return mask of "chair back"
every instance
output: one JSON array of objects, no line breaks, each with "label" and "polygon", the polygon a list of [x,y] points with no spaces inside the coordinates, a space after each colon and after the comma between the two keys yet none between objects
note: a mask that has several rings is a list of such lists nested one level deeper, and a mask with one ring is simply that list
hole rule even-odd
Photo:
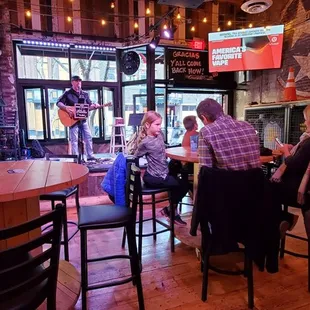
[{"label": "chair back", "polygon": [[66,162],[72,162],[80,164],[81,163],[80,158],[78,155],[59,154],[57,154],[45,153],[47,154],[45,156],[46,160],[54,160]]},{"label": "chair back", "polygon": [[[259,212],[263,210],[264,175],[262,169],[252,169],[245,171],[232,171],[214,168],[202,167],[200,171],[199,180],[196,198],[195,215],[196,220],[200,223],[202,234],[209,239],[214,240],[212,252],[216,252],[219,254],[224,254],[235,250],[237,242],[244,241],[244,238],[252,237],[251,233],[255,233],[259,233],[260,229],[255,232],[254,224]],[[192,225],[194,224],[192,219]]]},{"label": "chair back", "polygon": [[126,203],[127,207],[132,209],[132,224],[135,225],[138,202],[140,205],[142,202],[141,180],[141,173],[140,169],[136,166],[136,164],[132,162],[128,162],[127,167],[126,193]]},{"label": "chair back", "polygon": [[47,309],[55,309],[57,282],[61,236],[61,230],[64,213],[64,208],[62,204],[58,204],[55,210],[35,219],[17,226],[0,230],[0,241],[6,241],[16,237],[22,238],[22,235],[29,234],[34,230],[41,229],[42,225],[52,224],[52,229],[42,232],[41,236],[13,247],[0,251],[0,309],[36,309],[47,298]]}]

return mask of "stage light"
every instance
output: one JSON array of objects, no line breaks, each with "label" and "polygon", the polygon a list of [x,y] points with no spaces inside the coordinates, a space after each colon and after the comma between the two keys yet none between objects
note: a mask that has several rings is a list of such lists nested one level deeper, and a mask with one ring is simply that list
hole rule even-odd
[{"label": "stage light", "polygon": [[156,48],[158,45],[160,41],[160,37],[158,34],[157,36],[153,38],[149,45],[152,49],[156,49]]}]

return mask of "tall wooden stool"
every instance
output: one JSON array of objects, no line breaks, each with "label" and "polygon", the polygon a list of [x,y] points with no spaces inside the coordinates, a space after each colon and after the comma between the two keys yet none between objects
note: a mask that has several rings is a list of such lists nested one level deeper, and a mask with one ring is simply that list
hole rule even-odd
[{"label": "tall wooden stool", "polygon": [[[115,149],[120,147],[123,153],[127,153],[127,148],[125,134],[125,126],[123,118],[117,117],[114,119],[114,123],[112,126],[111,138],[110,145],[110,153],[113,154],[115,153]],[[116,143],[116,137],[119,137],[119,139]]]}]

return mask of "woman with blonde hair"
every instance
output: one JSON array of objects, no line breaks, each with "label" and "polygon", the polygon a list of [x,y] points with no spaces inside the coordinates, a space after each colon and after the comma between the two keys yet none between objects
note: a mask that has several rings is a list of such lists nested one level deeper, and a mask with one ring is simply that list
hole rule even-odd
[{"label": "woman with blonde hair", "polygon": [[[175,209],[175,224],[184,226],[186,224],[177,213],[177,206],[186,194],[188,190],[187,182],[169,174],[168,164],[166,156],[164,138],[161,131],[162,119],[161,115],[155,111],[147,111],[142,120],[137,140],[137,148],[134,154],[135,156],[140,157],[145,155],[148,163],[147,169],[143,178],[146,186],[159,188],[162,187],[166,187],[171,188],[171,199],[173,206]],[[170,209],[166,207],[161,210],[161,213],[170,219]]]},{"label": "woman with blonde hair", "polygon": [[[310,237],[310,203],[309,194],[306,193],[310,188],[309,180],[310,168],[310,104],[303,111],[305,121],[306,131],[301,135],[299,143],[295,146],[286,144],[279,148],[284,157],[284,161],[271,178],[271,182],[273,194],[278,203],[285,204],[291,206],[300,206],[303,212],[305,225],[308,237]],[[295,226],[298,217],[289,214],[291,219],[284,223],[282,231],[284,232],[286,228],[290,230]]]}]

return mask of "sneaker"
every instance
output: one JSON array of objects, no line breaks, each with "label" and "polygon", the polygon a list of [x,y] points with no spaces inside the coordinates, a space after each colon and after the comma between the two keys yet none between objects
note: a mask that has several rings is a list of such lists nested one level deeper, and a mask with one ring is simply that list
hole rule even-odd
[{"label": "sneaker", "polygon": [[98,159],[93,156],[90,157],[89,158],[88,156],[87,161],[93,161]]},{"label": "sneaker", "polygon": [[170,218],[170,212],[168,207],[165,207],[161,210],[160,211],[161,215],[165,217]]},{"label": "sneaker", "polygon": [[182,220],[179,214],[175,215],[174,223],[177,225],[182,226],[186,226],[187,224],[186,222]]}]

